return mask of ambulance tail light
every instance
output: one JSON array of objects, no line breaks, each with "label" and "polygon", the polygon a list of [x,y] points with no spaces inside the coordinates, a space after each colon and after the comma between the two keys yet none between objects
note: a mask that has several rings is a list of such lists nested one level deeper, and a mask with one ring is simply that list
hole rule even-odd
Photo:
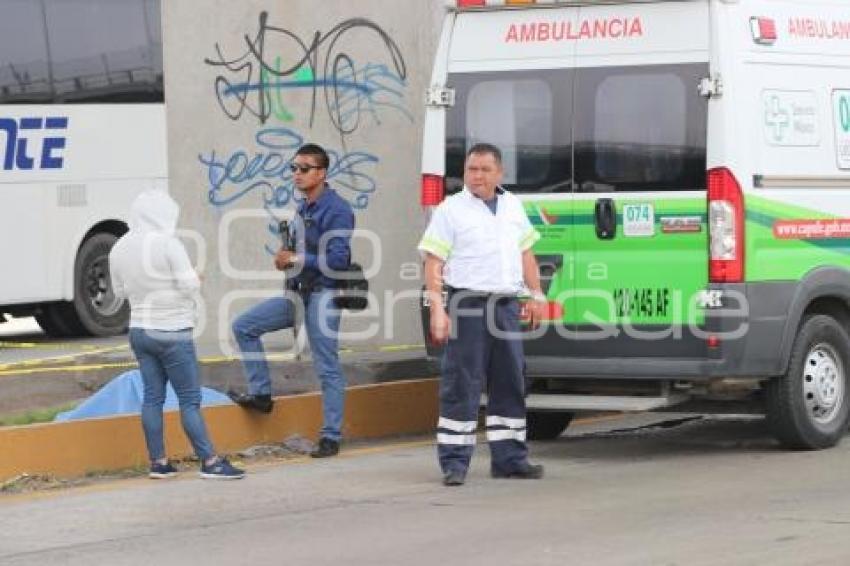
[{"label": "ambulance tail light", "polygon": [[729,169],[721,167],[709,170],[707,176],[710,250],[709,269],[709,280],[714,283],[727,283],[742,282],[744,278],[744,205],[741,187]]},{"label": "ambulance tail light", "polygon": [[[476,7],[485,6],[486,4],[485,0],[456,0],[456,7],[459,8]],[[455,3],[451,1],[451,0],[447,3],[451,4]]]},{"label": "ambulance tail light", "polygon": [[444,177],[432,174],[422,174],[421,195],[420,202],[423,207],[433,207],[439,205],[444,198]]}]

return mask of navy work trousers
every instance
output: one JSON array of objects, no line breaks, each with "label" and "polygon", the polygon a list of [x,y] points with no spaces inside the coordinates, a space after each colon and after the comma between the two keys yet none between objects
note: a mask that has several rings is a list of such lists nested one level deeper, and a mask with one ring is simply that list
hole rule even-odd
[{"label": "navy work trousers", "polygon": [[497,471],[507,473],[523,468],[527,463],[525,394],[523,349],[519,327],[519,303],[515,297],[480,294],[463,291],[449,293],[448,310],[452,323],[452,332],[444,351],[440,389],[440,418],[438,424],[438,457],[443,472],[468,469],[476,439],[476,428],[482,390],[486,382],[487,401],[486,434],[491,452],[491,467]]}]

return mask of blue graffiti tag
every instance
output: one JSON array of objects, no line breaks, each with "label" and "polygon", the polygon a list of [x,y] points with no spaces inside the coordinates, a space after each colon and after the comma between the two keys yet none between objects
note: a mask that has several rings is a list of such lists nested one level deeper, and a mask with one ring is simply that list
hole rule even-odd
[{"label": "blue graffiti tag", "polygon": [[[228,206],[253,194],[259,195],[262,206],[268,210],[283,208],[292,202],[298,200],[289,166],[297,149],[303,144],[303,139],[297,132],[284,128],[268,128],[258,131],[255,139],[260,151],[251,154],[246,150],[237,150],[226,156],[218,156],[214,149],[206,155],[199,155],[199,161],[205,168],[209,185],[208,200],[211,205],[217,207]],[[356,209],[366,209],[377,187],[374,177],[367,171],[367,167],[380,161],[375,155],[362,151],[350,151],[342,153],[328,149],[330,161],[327,178],[329,183]]]}]

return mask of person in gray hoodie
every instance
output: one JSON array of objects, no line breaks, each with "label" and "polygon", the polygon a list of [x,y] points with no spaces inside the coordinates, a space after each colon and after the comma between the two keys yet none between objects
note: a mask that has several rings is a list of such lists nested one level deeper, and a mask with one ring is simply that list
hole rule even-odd
[{"label": "person in gray hoodie", "polygon": [[150,460],[150,477],[159,479],[174,476],[177,470],[166,458],[163,436],[163,408],[167,382],[171,382],[178,398],[183,428],[201,464],[200,476],[212,479],[240,479],[245,472],[235,467],[225,458],[217,455],[209,438],[200,408],[201,402],[200,376],[193,337],[200,281],[181,242],[175,235],[180,206],[164,191],[151,189],[141,193],[132,204],[130,231],[117,241],[109,255],[110,275],[115,295],[129,300],[131,310],[129,340],[131,348],[138,361],[144,386],[142,424]]}]

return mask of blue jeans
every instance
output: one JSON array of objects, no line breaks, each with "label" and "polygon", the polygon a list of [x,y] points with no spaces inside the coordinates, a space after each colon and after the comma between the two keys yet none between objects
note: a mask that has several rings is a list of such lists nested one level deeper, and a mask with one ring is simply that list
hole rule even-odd
[{"label": "blue jeans", "polygon": [[170,381],[178,399],[183,428],[198,458],[203,461],[215,456],[215,451],[209,439],[200,409],[201,403],[200,380],[196,353],[191,330],[171,331],[162,331],[131,328],[129,334],[130,345],[139,363],[144,386],[144,398],[142,408],[142,423],[149,455],[152,462],[166,457],[163,436],[163,405],[166,395],[166,383]]},{"label": "blue jeans", "polygon": [[[344,405],[345,381],[338,359],[338,337],[340,321],[340,312],[333,304],[333,290],[323,290],[308,295],[304,318],[313,359],[314,368],[320,380],[322,389],[323,423],[320,435],[338,441],[341,437],[341,430]],[[242,363],[247,378],[250,393],[257,395],[271,395],[271,384],[268,366],[265,357],[261,337],[266,333],[293,327],[295,320],[295,306],[291,298],[284,296],[270,298],[257,304],[240,315],[232,325],[232,331],[242,354]]]}]

